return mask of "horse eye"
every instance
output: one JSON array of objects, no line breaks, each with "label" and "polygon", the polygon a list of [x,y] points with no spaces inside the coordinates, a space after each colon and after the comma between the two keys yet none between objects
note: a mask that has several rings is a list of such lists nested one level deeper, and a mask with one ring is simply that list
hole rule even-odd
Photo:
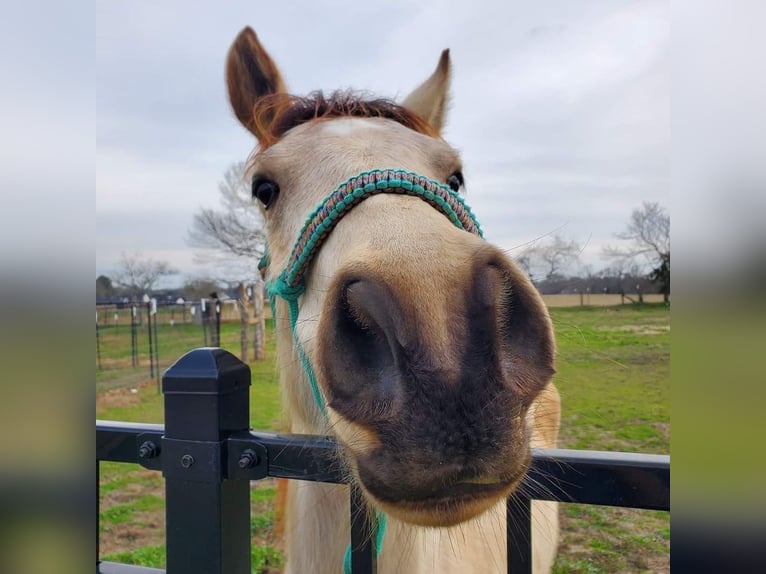
[{"label": "horse eye", "polygon": [[277,184],[271,180],[258,178],[253,180],[252,185],[252,197],[259,200],[263,205],[266,210],[272,205],[279,195],[279,188]]},{"label": "horse eye", "polygon": [[447,184],[454,192],[458,192],[464,183],[464,178],[462,172],[456,170],[447,180]]}]

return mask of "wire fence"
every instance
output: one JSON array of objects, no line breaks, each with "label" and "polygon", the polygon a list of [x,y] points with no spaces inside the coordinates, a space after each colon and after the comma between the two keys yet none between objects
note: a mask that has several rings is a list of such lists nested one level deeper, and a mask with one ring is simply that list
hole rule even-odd
[{"label": "wire fence", "polygon": [[[153,380],[159,385],[161,374],[179,356],[192,349],[202,346],[222,347],[244,361],[258,358],[256,354],[257,329],[261,329],[261,337],[264,327],[260,316],[250,314],[243,318],[241,303],[233,298],[227,301],[204,299],[192,302],[159,304],[154,300],[144,303],[97,305],[96,322],[96,392],[119,388],[132,388]],[[242,357],[243,349],[250,356]],[[247,338],[243,348],[243,338]]]}]

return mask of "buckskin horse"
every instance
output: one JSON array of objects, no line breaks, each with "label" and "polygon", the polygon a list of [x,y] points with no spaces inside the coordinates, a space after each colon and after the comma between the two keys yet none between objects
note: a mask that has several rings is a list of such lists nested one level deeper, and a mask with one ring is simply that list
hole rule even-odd
[{"label": "buckskin horse", "polygon": [[[466,203],[460,155],[440,136],[447,114],[451,66],[448,49],[443,52],[434,73],[400,103],[346,92],[290,96],[278,68],[251,28],[245,28],[231,46],[225,67],[229,99],[239,121],[258,141],[246,168],[254,202],[262,210],[269,251],[262,264],[275,318],[281,391],[291,433],[334,435],[340,445],[338,458],[350,481],[362,491],[377,530],[378,572],[488,573],[506,571],[506,499],[518,488],[531,462],[530,447],[556,447],[560,410],[558,393],[553,384],[555,346],[549,314],[534,286],[504,253],[484,240],[479,224]],[[286,573],[336,573],[348,570],[349,525],[348,486],[289,481],[285,495]],[[537,501],[532,504],[533,569],[537,573],[548,572],[555,557],[558,535],[557,504]]]}]

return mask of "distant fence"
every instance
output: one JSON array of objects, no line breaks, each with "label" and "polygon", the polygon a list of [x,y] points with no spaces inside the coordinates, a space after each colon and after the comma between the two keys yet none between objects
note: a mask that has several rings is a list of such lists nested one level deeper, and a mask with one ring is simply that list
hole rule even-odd
[{"label": "distant fence", "polygon": [[[337,462],[337,443],[328,437],[250,432],[249,367],[222,349],[197,349],[185,355],[166,372],[163,378],[165,425],[96,421],[97,461],[135,463],[162,473],[165,479],[166,509],[166,566],[168,574],[251,574],[249,481],[272,477],[333,483],[346,482]],[[533,452],[533,464],[522,492],[536,492],[535,499],[658,510],[670,510],[670,456],[556,449],[540,449]],[[531,498],[513,494],[507,504],[507,533],[508,573],[531,574]],[[376,573],[375,540],[363,497],[358,489],[351,487],[349,505],[351,523],[352,573]],[[97,572],[104,574],[146,574],[162,572],[156,569],[100,561],[97,547]]]},{"label": "distant fence", "polygon": [[[186,300],[182,303],[163,301],[157,301],[157,314],[160,321],[169,324],[200,324],[206,303],[211,299]],[[143,325],[146,320],[147,306],[145,302],[127,302],[119,303],[96,304],[96,310],[98,317],[98,325],[102,327],[121,326],[129,326],[131,322],[131,315],[133,306],[137,308],[139,324]],[[221,308],[220,313],[222,322],[238,322],[240,317],[236,299],[219,300]]]},{"label": "distant fence", "polygon": [[249,297],[243,292],[243,299],[204,299],[179,303],[150,301],[142,303],[96,305],[96,377],[98,390],[131,387],[153,379],[158,385],[161,369],[170,365],[175,358],[189,350],[202,346],[223,347],[246,361],[263,359],[266,334],[265,321],[272,314],[261,298]]},{"label": "distant fence", "polygon": [[[555,294],[541,295],[544,301],[548,307],[600,306],[615,306],[622,305],[639,303],[639,294],[626,294],[622,295],[617,293],[591,293],[586,291],[582,293],[564,294]],[[640,297],[641,302],[646,303],[663,303],[663,294],[651,293],[653,294],[642,294]]]}]

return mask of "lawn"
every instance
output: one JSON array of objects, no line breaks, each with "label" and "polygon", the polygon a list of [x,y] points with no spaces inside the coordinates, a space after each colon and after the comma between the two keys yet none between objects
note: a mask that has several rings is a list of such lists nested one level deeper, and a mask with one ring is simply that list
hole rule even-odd
[{"label": "lawn", "polygon": [[[654,305],[595,308],[572,307],[551,309],[558,346],[557,374],[555,380],[562,396],[562,422],[559,446],[566,448],[623,451],[666,454],[670,452],[670,310],[661,304]],[[570,504],[561,504],[562,534],[558,559],[554,568],[554,574],[590,574],[624,572],[669,572],[670,534],[670,513]]]},{"label": "lawn", "polygon": [[[562,425],[560,447],[659,453],[669,453],[669,402],[670,310],[661,304],[597,308],[579,307],[551,309],[558,346],[557,374],[555,380],[562,397]],[[559,557],[553,571],[558,573],[669,572],[669,513],[567,504],[561,504],[562,530]],[[132,465],[101,463],[101,558],[159,567],[164,565],[164,508],[161,474]],[[136,384],[131,388],[110,388],[102,383],[97,398],[97,418],[141,422],[162,422],[162,401],[153,383]],[[273,480],[252,483],[253,572],[279,572],[282,558],[273,528],[272,500],[276,489]],[[267,359],[250,363],[253,375],[251,391],[251,423],[254,428],[272,429],[281,427],[272,331],[267,327]],[[159,352],[165,368],[174,354],[202,344],[200,327],[191,333],[179,343],[169,343]],[[223,346],[238,355],[238,326],[222,326]],[[99,381],[108,380],[108,370]]]}]

